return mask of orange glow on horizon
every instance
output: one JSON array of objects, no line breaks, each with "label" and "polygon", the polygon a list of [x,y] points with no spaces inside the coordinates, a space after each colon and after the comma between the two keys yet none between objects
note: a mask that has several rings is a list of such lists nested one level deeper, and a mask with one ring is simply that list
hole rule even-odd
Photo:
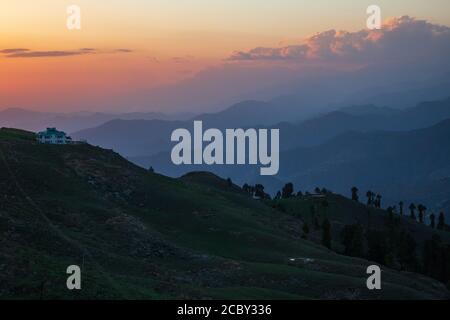
[{"label": "orange glow on horizon", "polygon": [[[113,96],[175,83],[191,77],[211,66],[222,66],[233,52],[249,50],[260,47],[275,47],[297,44],[308,35],[331,29],[358,30],[364,29],[367,3],[348,0],[333,2],[326,0],[305,1],[277,0],[216,1],[204,0],[181,1],[154,0],[150,1],[138,0],[60,0],[1,0],[0,19],[0,50],[22,48],[36,52],[59,51],[78,51],[83,48],[94,48],[95,52],[69,56],[7,58],[7,54],[0,52],[0,109],[12,107],[46,110],[58,109],[68,104],[80,109],[98,104],[105,106]],[[404,15],[424,16],[431,21],[450,25],[449,0],[429,0],[433,3],[413,0],[379,0],[378,4],[383,8],[383,17]],[[80,5],[82,26],[80,30],[71,31],[66,28],[67,6],[73,4]]]}]

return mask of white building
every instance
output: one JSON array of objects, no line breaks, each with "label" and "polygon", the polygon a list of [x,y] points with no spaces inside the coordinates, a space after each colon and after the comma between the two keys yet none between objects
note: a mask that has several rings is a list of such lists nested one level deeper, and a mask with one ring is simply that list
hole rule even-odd
[{"label": "white building", "polygon": [[37,133],[37,141],[44,144],[70,144],[72,143],[72,139],[64,132],[56,130],[56,128],[48,128],[46,129],[48,130]]}]

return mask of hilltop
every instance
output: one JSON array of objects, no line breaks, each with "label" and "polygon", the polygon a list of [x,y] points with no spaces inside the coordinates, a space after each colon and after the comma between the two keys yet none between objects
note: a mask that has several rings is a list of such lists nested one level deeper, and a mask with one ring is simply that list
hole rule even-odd
[{"label": "hilltop", "polygon": [[[231,182],[206,173],[194,173],[179,179],[169,178],[134,165],[113,151],[87,145],[41,145],[35,142],[33,133],[12,129],[0,129],[0,284],[0,298],[89,299],[184,299],[188,298],[213,299],[265,298],[282,299],[320,298],[331,299],[440,299],[449,297],[449,293],[443,284],[420,274],[383,267],[383,291],[369,291],[366,287],[366,267],[374,263],[361,258],[349,257],[328,249],[315,241],[302,238],[302,228],[307,219],[301,215],[312,206],[308,199],[283,199],[284,207],[251,198]],[[345,224],[361,215],[360,205],[335,195],[328,195],[330,205],[327,210],[334,225]],[[82,266],[82,291],[70,292],[65,288],[67,267],[73,264]],[[420,227],[417,232],[427,238],[434,232]],[[381,210],[373,215],[382,215],[386,213]]]}]

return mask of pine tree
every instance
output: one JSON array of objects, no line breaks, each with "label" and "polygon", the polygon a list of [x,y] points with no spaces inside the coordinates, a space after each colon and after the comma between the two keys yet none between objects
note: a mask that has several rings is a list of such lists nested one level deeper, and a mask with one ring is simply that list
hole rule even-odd
[{"label": "pine tree", "polygon": [[352,187],[351,191],[352,195],[352,200],[358,202],[359,202],[359,200],[358,191],[359,191],[357,187]]},{"label": "pine tree", "polygon": [[379,194],[376,195],[375,203],[375,207],[377,208],[381,208],[381,202],[382,196]]},{"label": "pine tree", "polygon": [[419,218],[419,222],[422,223],[424,222],[424,214],[427,208],[421,204],[419,206],[418,204]]},{"label": "pine tree", "polygon": [[415,213],[416,207],[414,203],[411,203],[409,207],[410,211],[410,218],[416,220],[416,216]]},{"label": "pine tree", "polygon": [[369,205],[369,206],[373,204],[373,197],[374,193],[369,190],[370,191],[367,191],[366,195],[368,200],[367,201],[367,205]]},{"label": "pine tree", "polygon": [[404,202],[402,201],[400,201],[399,204],[400,215],[403,216],[403,212]]},{"label": "pine tree", "polygon": [[439,215],[437,227],[438,230],[444,230],[445,226],[445,217],[443,212],[442,211]]},{"label": "pine tree", "polygon": [[326,217],[322,225],[323,232],[322,233],[322,244],[326,247],[330,249],[331,249],[331,225],[328,219]]},{"label": "pine tree", "polygon": [[435,227],[435,215],[432,213],[430,216],[430,227],[434,229]]},{"label": "pine tree", "polygon": [[281,195],[283,199],[286,199],[291,197],[294,191],[294,187],[292,183],[286,183],[282,190],[282,194]]},{"label": "pine tree", "polygon": [[394,219],[394,208],[390,206],[387,209],[389,221],[392,222]]},{"label": "pine tree", "polygon": [[263,199],[267,198],[267,196],[265,192],[264,191],[265,188],[264,187],[262,184],[256,184],[255,187],[255,196],[261,198],[259,199]]}]

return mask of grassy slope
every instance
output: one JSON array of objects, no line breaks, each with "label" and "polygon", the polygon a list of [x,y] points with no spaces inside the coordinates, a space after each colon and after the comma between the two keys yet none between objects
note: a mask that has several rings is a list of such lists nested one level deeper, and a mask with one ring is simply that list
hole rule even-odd
[{"label": "grassy slope", "polygon": [[[365,287],[367,261],[338,255],[312,242],[300,239],[301,220],[249,198],[235,189],[210,184],[204,179],[199,183],[195,178],[175,180],[151,173],[131,164],[114,152],[86,145],[67,146],[37,145],[29,133],[1,129],[0,137],[0,298],[144,298],[416,298],[448,298],[448,293],[440,283],[416,274],[383,270],[383,291],[369,292]],[[71,264],[81,265],[83,270],[82,291],[70,293],[65,287],[65,268]],[[289,258],[298,258],[293,263]]]}]

